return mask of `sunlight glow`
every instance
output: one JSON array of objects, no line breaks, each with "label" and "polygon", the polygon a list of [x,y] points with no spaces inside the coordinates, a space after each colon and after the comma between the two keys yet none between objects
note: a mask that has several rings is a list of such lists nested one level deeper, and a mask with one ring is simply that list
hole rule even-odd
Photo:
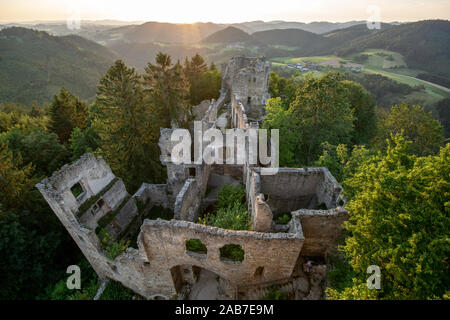
[{"label": "sunlight glow", "polygon": [[0,21],[66,20],[74,11],[78,12],[82,20],[93,20],[112,19],[130,21],[153,21],[182,23],[207,22],[227,23],[260,20],[268,21],[275,20],[298,21],[306,22],[317,21],[331,21],[329,22],[356,20],[364,20],[368,19],[366,10],[369,5],[375,5],[380,7],[382,14],[382,21],[409,21],[423,19],[450,19],[450,1],[446,0],[342,0],[338,1],[332,0],[260,0],[256,1],[240,0],[215,1],[211,0],[166,0],[162,1],[148,0],[46,0],[0,0]]}]

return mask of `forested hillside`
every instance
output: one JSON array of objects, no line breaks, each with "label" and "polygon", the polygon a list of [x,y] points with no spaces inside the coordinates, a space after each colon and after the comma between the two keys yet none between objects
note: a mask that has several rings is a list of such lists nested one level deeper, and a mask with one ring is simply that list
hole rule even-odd
[{"label": "forested hillside", "polygon": [[258,43],[257,39],[251,36],[247,33],[237,28],[233,27],[227,27],[227,28],[216,32],[206,38],[201,42],[206,43],[223,43],[227,44],[232,43],[237,43],[256,44]]},{"label": "forested hillside", "polygon": [[339,54],[343,56],[367,49],[384,49],[401,53],[410,67],[428,71],[446,77],[450,77],[450,22],[443,20],[428,20],[394,26],[363,38],[359,38],[347,44],[347,48],[340,49]]},{"label": "forested hillside", "polygon": [[52,36],[45,32],[36,31],[17,27],[0,30],[0,102],[16,102],[29,107],[34,100],[40,104],[49,102],[52,96],[63,86],[83,99],[91,100],[95,97],[97,83],[101,76],[117,57],[112,51],[96,43],[74,35],[59,37]]}]

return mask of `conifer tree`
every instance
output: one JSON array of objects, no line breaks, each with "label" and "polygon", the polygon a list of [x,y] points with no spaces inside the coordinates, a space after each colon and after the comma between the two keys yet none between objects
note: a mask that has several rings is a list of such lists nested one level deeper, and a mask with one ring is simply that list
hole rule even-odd
[{"label": "conifer tree", "polygon": [[149,103],[154,105],[156,110],[157,114],[161,116],[162,123],[161,127],[171,127],[172,122],[177,126],[181,126],[186,125],[186,121],[190,115],[190,109],[187,100],[189,89],[189,85],[185,76],[183,68],[179,62],[173,65],[170,56],[159,52],[156,58],[156,64],[149,63],[145,70],[144,80],[146,95],[146,99],[148,99]]},{"label": "conifer tree", "polygon": [[111,166],[115,174],[123,178],[130,192],[134,191],[144,182],[155,182],[160,178],[159,150],[157,144],[160,124],[157,113],[153,112],[152,106],[144,102],[144,94],[140,77],[133,68],[129,68],[118,59],[101,80],[96,99],[96,106],[98,107],[93,124],[100,137],[100,152]]}]

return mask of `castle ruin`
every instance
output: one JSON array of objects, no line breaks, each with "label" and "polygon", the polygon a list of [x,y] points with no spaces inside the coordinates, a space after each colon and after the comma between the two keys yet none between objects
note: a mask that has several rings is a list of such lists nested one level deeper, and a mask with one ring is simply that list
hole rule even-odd
[{"label": "castle ruin", "polygon": [[[122,180],[114,175],[105,160],[86,153],[75,164],[66,165],[36,186],[79,247],[100,278],[118,281],[146,299],[169,299],[175,296],[185,298],[191,292],[191,298],[202,297],[192,293],[198,289],[198,282],[205,270],[215,275],[218,289],[216,299],[256,299],[261,297],[270,285],[275,284],[295,299],[322,299],[322,287],[326,274],[325,260],[335,252],[343,221],[347,218],[341,187],[326,168],[310,168],[306,169],[280,168],[276,175],[261,175],[261,166],[246,163],[241,165],[219,164],[173,164],[170,157],[173,144],[170,138],[174,129],[161,129],[160,146],[162,164],[167,167],[167,184],[143,184],[133,196],[128,193]],[[195,119],[201,121],[203,129],[216,128],[220,130],[257,128],[264,115],[266,100],[270,97],[268,90],[270,66],[263,58],[236,57],[222,67],[222,90],[217,101],[205,101],[194,108]],[[217,202],[217,191],[225,184],[245,184],[249,218],[254,228],[250,231],[233,231],[198,224],[198,219],[204,210]],[[108,257],[102,246],[99,231],[103,229],[115,240],[129,239],[132,246],[115,258]],[[223,257],[220,250],[229,245],[239,246],[244,253],[243,261],[234,261]],[[205,253],[189,252],[186,243],[192,239],[199,241],[206,247]],[[151,219],[153,210],[164,210],[174,215],[172,220]],[[292,215],[288,224],[276,224],[275,217],[288,212]],[[312,272],[305,272],[304,263],[309,260],[317,261]]]}]

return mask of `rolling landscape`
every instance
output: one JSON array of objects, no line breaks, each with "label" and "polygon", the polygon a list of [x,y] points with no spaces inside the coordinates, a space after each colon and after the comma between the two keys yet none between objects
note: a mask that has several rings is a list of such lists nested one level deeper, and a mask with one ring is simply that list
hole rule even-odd
[{"label": "rolling landscape", "polygon": [[[167,308],[181,320],[187,300],[269,300],[276,319],[291,306],[303,312],[301,300],[450,300],[450,21],[442,0],[419,1],[393,0],[377,8],[365,1],[280,1],[271,6],[262,1],[252,4],[231,0],[227,3],[171,1],[163,2],[81,2],[70,18],[59,1],[41,0],[26,2],[0,2],[0,58],[0,300],[177,300]],[[259,149],[255,164],[249,161],[251,147],[228,150],[230,132]],[[274,300],[298,300],[282,307]],[[230,154],[237,154],[236,163],[228,160]],[[200,163],[195,144],[200,142]],[[263,158],[265,143],[271,150]]]},{"label": "rolling landscape", "polygon": [[[67,28],[61,24],[39,24],[23,27],[3,25],[0,34],[0,62],[3,85],[0,94],[0,101],[16,102],[31,105],[32,101],[47,103],[61,84],[84,99],[91,101],[95,93],[95,83],[115,58],[121,58],[128,64],[142,70],[161,51],[168,53],[175,60],[181,61],[198,53],[209,63],[220,64],[237,55],[266,56],[277,70],[289,71],[288,64],[318,63],[315,74],[320,75],[332,70],[351,73],[352,79],[362,76],[352,71],[351,64],[357,64],[363,74],[377,74],[401,84],[422,88],[401,97],[410,103],[424,104],[430,106],[449,96],[450,58],[450,25],[448,21],[430,20],[403,24],[381,24],[381,30],[369,30],[364,22],[324,23],[255,22],[226,25],[203,23],[185,25],[151,22],[140,24],[116,26],[90,23],[81,30],[75,30],[76,35],[67,34]],[[16,45],[29,39],[34,40],[26,46]],[[30,28],[43,31],[33,33]],[[300,76],[309,72],[300,70]],[[389,103],[398,102],[395,97]],[[24,61],[16,62],[23,57]],[[83,57],[76,52],[82,52]]]}]

